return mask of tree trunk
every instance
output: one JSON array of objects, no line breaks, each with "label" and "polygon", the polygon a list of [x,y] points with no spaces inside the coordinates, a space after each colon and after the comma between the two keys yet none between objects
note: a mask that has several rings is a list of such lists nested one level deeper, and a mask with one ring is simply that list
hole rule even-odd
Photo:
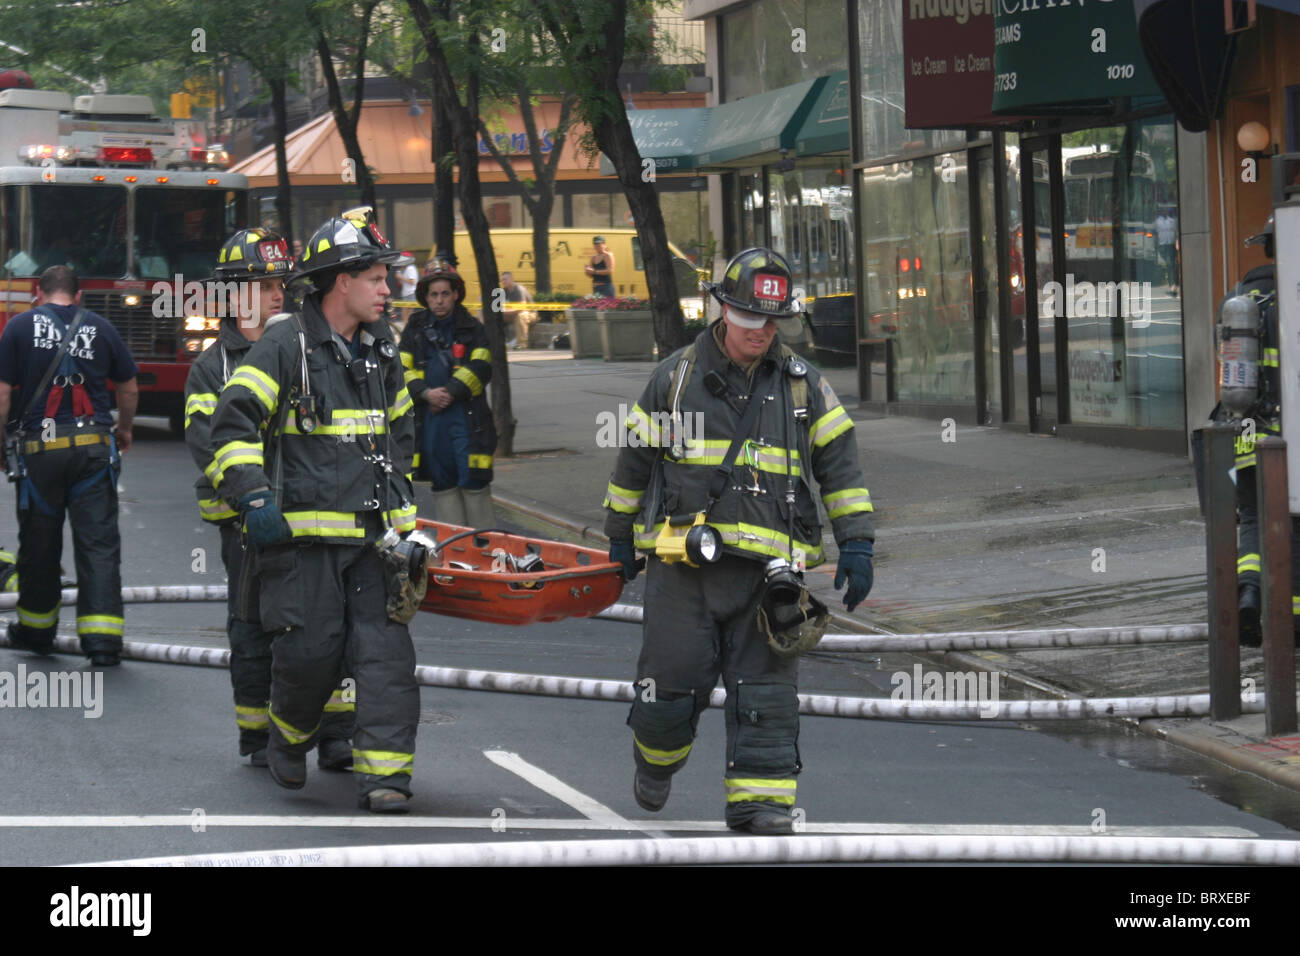
[{"label": "tree trunk", "polygon": [[[463,84],[456,84],[427,8],[421,0],[407,0],[425,45],[434,79],[436,98],[445,103],[459,167],[459,190],[461,209],[475,257],[483,303],[481,311],[492,359],[491,404],[498,437],[497,456],[511,458],[516,423],[512,413],[510,381],[501,314],[489,307],[499,286],[499,276],[490,236],[490,227],[483,211],[478,169],[477,131],[478,127],[477,76],[471,74]],[[467,43],[471,59],[480,52],[480,39],[472,32]],[[461,103],[460,92],[463,88],[466,103]]]},{"label": "tree trunk", "polygon": [[656,340],[662,357],[689,342],[684,326],[663,217],[654,183],[643,179],[641,160],[625,111],[614,118],[602,119],[593,130],[597,145],[614,164],[638,232],[649,290]]},{"label": "tree trunk", "polygon": [[275,148],[277,171],[277,188],[275,204],[281,233],[285,240],[288,248],[292,249],[294,234],[292,215],[291,190],[285,143],[288,134],[287,123],[286,82],[283,78],[268,78],[266,78],[271,90],[271,98],[276,134]]},{"label": "tree trunk", "polygon": [[[345,110],[337,77],[333,66],[331,52],[323,33],[318,33],[316,49],[326,83],[329,104],[348,157],[355,167],[356,185],[362,204],[375,208],[375,183],[364,157],[356,134],[360,119],[360,101],[351,115]],[[359,62],[356,80],[356,98],[360,100],[364,85],[364,64]],[[365,37],[363,33],[362,46],[364,50]],[[370,18],[367,12],[366,21]]]},{"label": "tree trunk", "polygon": [[552,292],[549,240],[549,221],[555,197],[551,192],[540,195],[533,211],[533,240],[535,275],[534,292],[547,293]]},{"label": "tree trunk", "polygon": [[454,207],[455,185],[454,173],[450,166],[444,166],[438,161],[452,150],[452,140],[451,125],[447,115],[447,107],[441,95],[435,92],[433,103],[433,158],[435,162],[434,185],[434,230],[435,248],[438,255],[446,259],[454,266],[458,261],[455,252],[455,211]]}]

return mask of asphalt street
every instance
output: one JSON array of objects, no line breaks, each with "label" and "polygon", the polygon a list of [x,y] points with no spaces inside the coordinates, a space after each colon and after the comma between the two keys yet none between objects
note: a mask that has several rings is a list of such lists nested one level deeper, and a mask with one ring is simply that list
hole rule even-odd
[{"label": "asphalt street", "polygon": [[[83,707],[0,710],[0,864],[57,864],[220,852],[405,843],[726,835],[722,819],[723,720],[720,710],[706,713],[689,765],[676,779],[664,820],[643,813],[631,798],[631,742],[623,704],[423,687],[411,816],[384,820],[358,811],[349,775],[312,770],[305,790],[288,792],[238,758],[228,676],[224,670],[129,661],[104,673],[101,716],[85,717]],[[1050,734],[1007,723],[912,723],[804,717],[800,745],[804,766],[797,799],[808,832],[1001,833],[1165,835],[1295,838],[1292,805],[1239,794],[1216,800],[1238,775],[1200,758],[1170,758],[1168,745],[1108,729],[1099,736],[1054,728]],[[195,470],[182,444],[142,429],[122,477],[123,584],[223,584],[216,532],[198,521],[191,488]],[[633,670],[639,629],[610,621],[575,621],[508,629],[421,613],[411,627],[420,664],[629,680]],[[224,606],[220,604],[129,605],[128,640],[207,646],[224,645]],[[889,697],[894,675],[922,660],[903,654],[849,661],[818,654],[805,660],[801,692]],[[87,671],[85,659],[63,655],[46,659],[0,648],[0,671]],[[1,492],[0,542],[14,542],[14,522],[7,492]],[[639,602],[641,579],[626,590],[624,601]],[[61,631],[71,633],[71,613],[64,610]]]}]

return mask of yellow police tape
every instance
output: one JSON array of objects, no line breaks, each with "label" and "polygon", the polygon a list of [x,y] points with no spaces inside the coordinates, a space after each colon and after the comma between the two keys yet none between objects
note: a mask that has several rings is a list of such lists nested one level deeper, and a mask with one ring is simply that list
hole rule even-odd
[{"label": "yellow police tape", "polygon": [[[569,303],[503,303],[502,311],[565,311],[573,306]],[[392,307],[420,309],[424,307],[420,303],[408,300],[390,300]],[[467,310],[472,311],[481,309],[482,303],[466,301],[462,303]]]}]

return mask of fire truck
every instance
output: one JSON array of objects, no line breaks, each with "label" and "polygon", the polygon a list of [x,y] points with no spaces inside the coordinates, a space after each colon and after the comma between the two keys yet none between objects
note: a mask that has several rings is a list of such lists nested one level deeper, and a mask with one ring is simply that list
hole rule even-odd
[{"label": "fire truck", "polygon": [[224,238],[246,225],[248,184],[245,176],[228,173],[229,156],[219,145],[206,145],[200,122],[156,117],[150,97],[96,94],[73,97],[66,93],[34,89],[0,71],[0,114],[0,324],[33,306],[38,275],[51,265],[67,264],[78,274],[82,305],[114,323],[139,366],[140,414],[167,416],[175,433],[183,431],[183,389],[192,360],[216,337],[219,320],[206,314],[187,313],[182,306],[197,300],[182,293],[186,282],[207,280]]}]

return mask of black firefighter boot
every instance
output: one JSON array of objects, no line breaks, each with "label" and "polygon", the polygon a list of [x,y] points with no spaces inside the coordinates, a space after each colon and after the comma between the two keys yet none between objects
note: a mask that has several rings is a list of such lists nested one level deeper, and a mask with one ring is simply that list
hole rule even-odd
[{"label": "black firefighter boot", "polygon": [[1260,624],[1261,610],[1261,598],[1259,586],[1253,582],[1240,585],[1238,614],[1239,620],[1239,642],[1240,646],[1258,647],[1262,646],[1262,633]]}]

